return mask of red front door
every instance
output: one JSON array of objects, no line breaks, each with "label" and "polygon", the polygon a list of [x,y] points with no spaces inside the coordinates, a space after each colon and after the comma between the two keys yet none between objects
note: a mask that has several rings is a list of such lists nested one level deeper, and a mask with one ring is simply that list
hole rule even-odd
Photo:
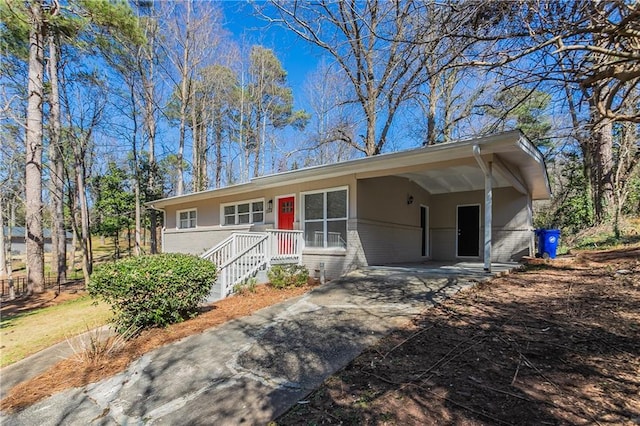
[{"label": "red front door", "polygon": [[278,229],[289,230],[293,230],[294,218],[295,217],[294,210],[294,197],[287,197],[278,199]]},{"label": "red front door", "polygon": [[[285,230],[293,230],[293,227],[295,215],[295,201],[294,197],[278,198],[278,229]],[[293,242],[290,235],[278,235],[278,254],[291,254],[293,251]]]}]

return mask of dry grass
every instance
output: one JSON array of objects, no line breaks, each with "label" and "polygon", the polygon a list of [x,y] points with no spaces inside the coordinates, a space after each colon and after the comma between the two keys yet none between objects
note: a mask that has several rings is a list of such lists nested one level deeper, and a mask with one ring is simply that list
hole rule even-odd
[{"label": "dry grass", "polygon": [[82,333],[88,329],[92,329],[106,324],[111,316],[109,306],[103,303],[96,305],[87,295],[72,300],[68,300],[56,305],[12,315],[3,314],[0,323],[0,338],[2,349],[0,356],[0,366],[7,366],[41,350],[63,341],[69,337]]},{"label": "dry grass", "polygon": [[70,338],[66,340],[73,352],[72,359],[82,364],[92,365],[102,362],[113,356],[125,348],[127,341],[137,334],[139,329],[131,327],[121,334],[116,333],[111,329],[104,326],[99,328],[91,329],[87,328],[86,332],[79,338],[74,339]]}]

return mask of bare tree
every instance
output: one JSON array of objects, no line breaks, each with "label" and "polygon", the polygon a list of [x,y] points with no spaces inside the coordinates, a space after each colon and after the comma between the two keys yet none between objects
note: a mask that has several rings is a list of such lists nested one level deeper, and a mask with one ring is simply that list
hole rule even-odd
[{"label": "bare tree", "polygon": [[[195,123],[194,127],[198,129],[198,149],[194,149],[194,190],[203,190],[209,188],[209,172],[208,168],[210,148],[213,148],[214,166],[214,187],[220,187],[222,183],[224,161],[225,138],[230,138],[233,124],[232,116],[237,107],[236,101],[239,85],[237,77],[233,70],[227,66],[216,64],[202,69],[199,73],[199,77],[196,83],[196,99],[193,108],[198,111],[196,115],[201,123]],[[209,143],[209,134],[211,134],[211,143]],[[233,167],[229,163],[227,167]]]},{"label": "bare tree", "polygon": [[63,136],[71,146],[73,161],[73,166],[70,172],[75,188],[73,208],[73,221],[74,231],[77,236],[82,256],[82,267],[85,283],[88,283],[93,267],[92,243],[91,239],[87,179],[90,174],[91,162],[93,155],[94,135],[101,122],[108,97],[106,93],[104,84],[96,74],[81,73],[72,76],[73,80],[66,79],[62,81],[61,101],[66,113],[66,126],[63,132]]},{"label": "bare tree", "polygon": [[565,94],[559,97],[565,104],[571,119],[572,130],[571,135],[579,143],[584,173],[590,191],[596,222],[602,222],[614,216],[615,171],[616,155],[613,129],[616,122],[640,123],[638,88],[640,81],[640,25],[640,5],[622,0],[551,2],[540,0],[532,2],[488,2],[481,0],[470,0],[461,4],[451,3],[449,7],[465,9],[467,15],[461,15],[460,25],[447,34],[461,43],[470,40],[478,43],[473,55],[465,59],[462,65],[483,67],[497,76],[507,88],[524,87],[532,94],[542,86],[548,91]]},{"label": "bare tree", "polygon": [[315,71],[308,75],[304,88],[306,96],[309,100],[312,119],[306,130],[307,138],[306,146],[301,150],[305,155],[301,162],[304,166],[327,164],[338,162],[351,158],[356,151],[347,141],[353,140],[356,128],[356,124],[349,113],[349,109],[346,105],[347,99],[344,95],[343,85],[344,79],[340,70],[323,60],[319,64]]},{"label": "bare tree", "polygon": [[569,6],[552,8],[544,3],[539,3],[542,18],[547,25],[547,30],[557,48],[555,55],[573,55],[577,58],[573,72],[575,80],[588,92],[593,107],[603,119],[614,121],[628,121],[640,123],[640,115],[637,111],[629,111],[627,101],[637,95],[640,84],[640,3],[621,0],[610,0],[599,2],[583,0],[574,4],[572,10]]},{"label": "bare tree", "polygon": [[162,48],[172,68],[165,67],[164,71],[174,90],[174,94],[178,104],[179,136],[177,155],[178,179],[177,194],[181,195],[185,191],[184,178],[184,153],[187,134],[187,127],[194,94],[194,80],[198,69],[209,62],[216,46],[219,33],[221,15],[219,10],[208,5],[202,5],[193,0],[189,0],[182,2],[172,3],[164,13],[163,21],[167,26],[163,29],[167,36],[163,38]]},{"label": "bare tree", "polygon": [[[520,72],[520,81],[542,80],[559,82],[566,81],[579,86],[601,118],[616,121],[640,122],[640,115],[628,110],[628,100],[635,94],[640,83],[640,50],[638,46],[640,38],[640,4],[621,0],[557,2],[538,0],[531,2],[489,2],[482,0],[469,0],[458,6],[452,2],[451,7],[466,8],[466,19],[460,19],[463,24],[449,35],[459,40],[472,40],[484,43],[484,48],[465,63],[469,65],[489,67],[503,75]],[[557,58],[554,62],[540,62],[553,57]],[[544,73],[538,71],[542,66]]]},{"label": "bare tree", "polygon": [[416,43],[412,25],[407,25],[416,11],[416,4],[412,1],[384,1],[372,0],[361,2],[353,0],[337,2],[325,0],[312,3],[296,0],[288,2],[272,1],[278,17],[263,15],[269,20],[283,24],[303,39],[324,50],[341,68],[348,82],[352,98],[348,101],[359,108],[365,124],[365,133],[361,141],[346,135],[344,141],[368,156],[379,154],[384,147],[397,112],[414,94],[414,90],[422,81],[424,68],[427,58],[420,43]]},{"label": "bare tree", "polygon": [[616,237],[620,237],[620,220],[622,216],[623,209],[628,199],[632,182],[632,175],[637,174],[640,168],[640,132],[636,126],[629,122],[619,124],[618,140],[615,148],[616,152],[616,163],[613,169],[614,178],[612,179],[616,184],[613,189],[613,207],[614,229]]},{"label": "bare tree", "polygon": [[[540,79],[553,81],[554,77],[561,80],[571,114],[575,137],[581,149],[585,176],[589,186],[596,222],[602,222],[614,219],[617,225],[620,210],[616,199],[623,195],[628,174],[622,170],[630,170],[625,164],[634,156],[620,137],[613,134],[617,123],[640,123],[639,93],[640,89],[640,31],[640,7],[615,0],[611,0],[598,3],[583,1],[568,5],[548,5],[541,2],[536,4],[540,25],[534,33],[533,40],[540,40],[539,45],[551,40],[553,49],[549,53],[555,60],[549,74]],[[580,110],[587,112],[580,115]]]}]

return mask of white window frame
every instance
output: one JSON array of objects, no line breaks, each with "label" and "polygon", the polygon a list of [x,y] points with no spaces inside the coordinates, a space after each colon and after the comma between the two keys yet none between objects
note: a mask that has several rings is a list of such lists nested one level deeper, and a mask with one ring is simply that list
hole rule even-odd
[{"label": "white window frame", "polygon": [[[339,187],[327,188],[323,189],[301,192],[301,220],[303,232],[306,232],[306,228],[307,220],[305,216],[306,212],[305,200],[307,195],[317,194],[320,193],[324,194],[323,207],[323,219],[310,219],[309,222],[319,223],[322,222],[323,226],[323,246],[308,246],[309,248],[316,249],[329,249],[327,250],[345,249],[338,247],[328,247],[328,222],[337,221],[344,221],[347,228],[348,228],[349,213],[349,186],[341,186]],[[346,205],[345,216],[342,218],[327,218],[327,193],[341,191],[346,190]],[[345,246],[347,243],[347,235],[345,235]]]},{"label": "white window frame", "polygon": [[[245,200],[235,202],[225,203],[220,205],[220,226],[240,226],[258,224],[265,224],[266,208],[265,198],[255,198],[257,199]],[[249,222],[243,223],[239,223],[238,219],[239,215],[238,210],[238,205],[249,204]],[[234,224],[226,224],[225,208],[230,206],[234,206]],[[263,209],[260,211],[253,211],[253,204],[258,202],[262,202]],[[256,213],[262,213],[262,221],[253,221],[254,215]]]},{"label": "white window frame", "polygon": [[[176,213],[176,228],[179,229],[193,229],[197,228],[197,221],[198,215],[197,208],[188,208],[190,209],[185,209],[177,210]],[[195,217],[193,218],[189,217],[188,222],[194,221],[193,226],[182,227],[182,222],[180,218],[181,213],[185,213],[186,212],[191,213],[191,212],[195,213]]]}]

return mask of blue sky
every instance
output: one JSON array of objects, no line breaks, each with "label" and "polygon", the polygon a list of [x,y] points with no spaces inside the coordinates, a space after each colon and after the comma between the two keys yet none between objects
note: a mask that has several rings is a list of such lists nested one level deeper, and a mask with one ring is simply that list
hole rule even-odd
[{"label": "blue sky", "polygon": [[294,92],[294,102],[297,109],[304,108],[302,91],[307,75],[314,71],[322,54],[321,49],[313,46],[304,41],[288,30],[277,25],[269,24],[255,16],[252,4],[246,1],[220,1],[225,17],[224,27],[233,34],[233,39],[239,42],[244,34],[250,44],[260,44],[266,47],[273,49],[288,74],[288,81]]}]

